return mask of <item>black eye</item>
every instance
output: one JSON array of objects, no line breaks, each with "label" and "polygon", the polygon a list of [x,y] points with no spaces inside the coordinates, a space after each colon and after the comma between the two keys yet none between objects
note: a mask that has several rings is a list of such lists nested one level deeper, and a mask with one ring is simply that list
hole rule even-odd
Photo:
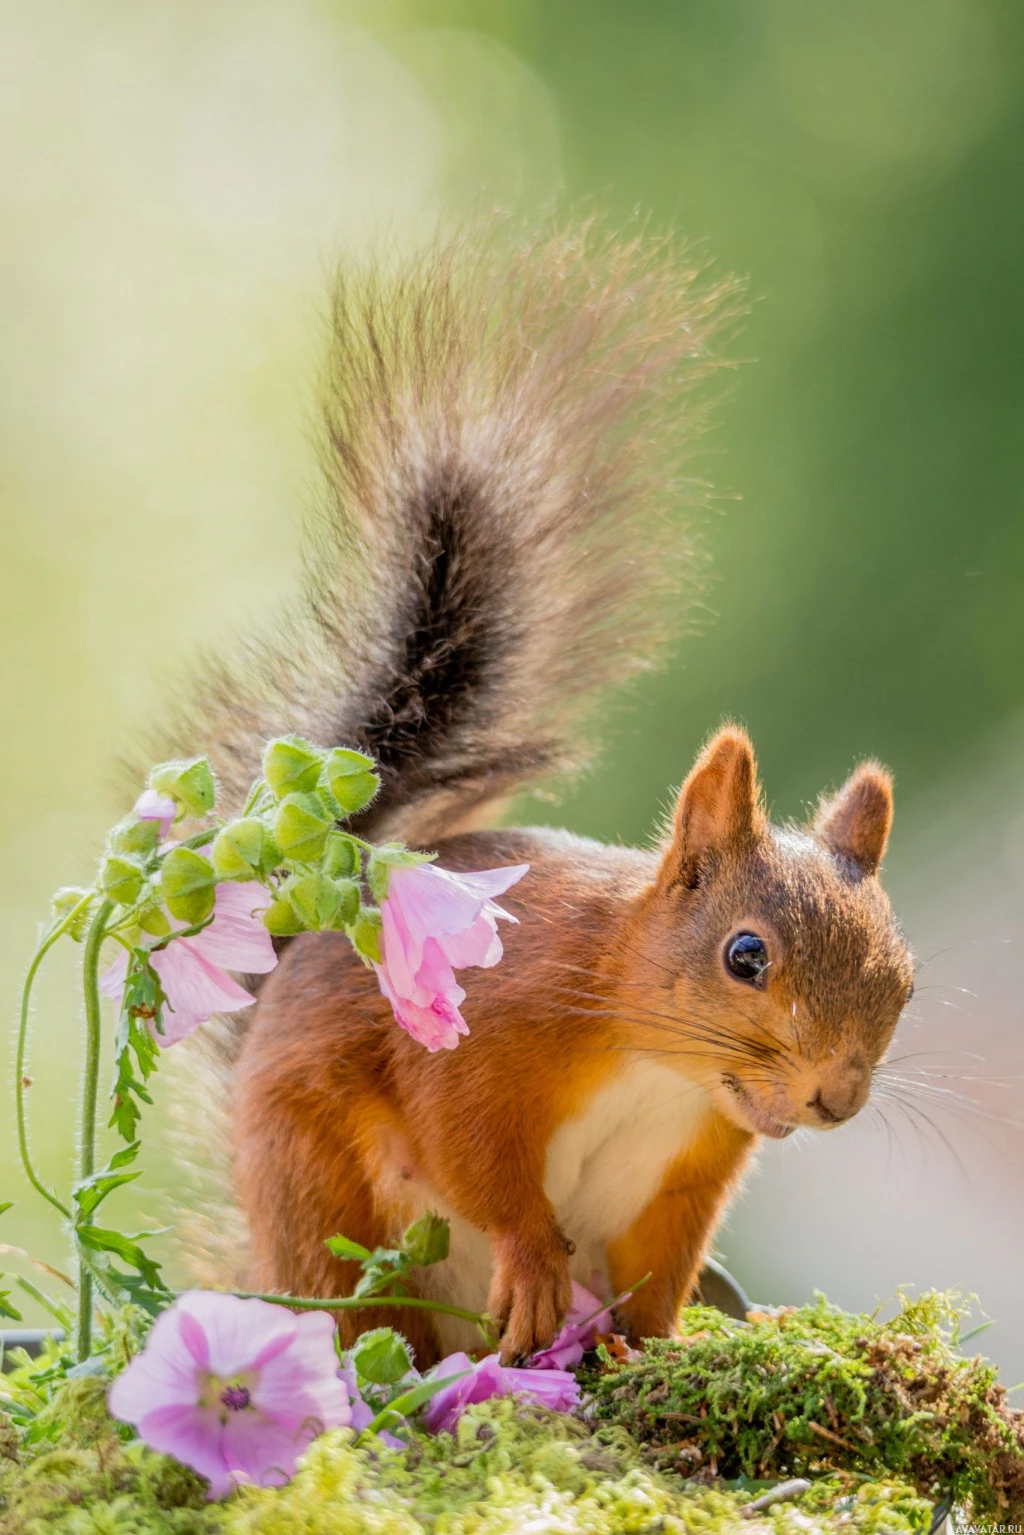
[{"label": "black eye", "polygon": [[728,969],[737,979],[750,983],[756,984],[760,982],[769,964],[768,952],[764,940],[756,934],[745,932],[736,935],[728,943],[725,953],[725,962]]}]

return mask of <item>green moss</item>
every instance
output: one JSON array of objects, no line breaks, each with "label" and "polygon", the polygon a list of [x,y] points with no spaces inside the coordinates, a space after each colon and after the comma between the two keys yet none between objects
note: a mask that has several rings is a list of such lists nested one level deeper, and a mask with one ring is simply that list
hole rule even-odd
[{"label": "green moss", "polygon": [[964,1360],[954,1349],[960,1313],[954,1299],[932,1295],[904,1301],[891,1321],[843,1313],[821,1301],[814,1306],[753,1315],[747,1323],[735,1322],[705,1307],[683,1313],[683,1341],[652,1340],[642,1357],[588,1376],[592,1418],[625,1424],[648,1448],[654,1464],[726,1477],[770,1478],[838,1472],[907,1478],[924,1496],[937,1500],[950,1494],[975,1517],[1019,1518],[1024,1512],[1024,1417],[1009,1408],[993,1367],[982,1359]]},{"label": "green moss", "polygon": [[[356,1445],[347,1430],[325,1435],[313,1445],[289,1487],[272,1490],[246,1489],[220,1505],[206,1503],[203,1482],[182,1466],[149,1451],[105,1414],[105,1374],[66,1374],[59,1359],[7,1376],[11,1416],[0,1415],[0,1535],[465,1535],[504,1535],[528,1529],[559,1535],[833,1535],[925,1535],[935,1501],[952,1490],[977,1520],[997,1511],[1003,1523],[1020,1516],[1024,1455],[1020,1415],[1009,1412],[990,1366],[955,1353],[956,1308],[936,1296],[905,1304],[892,1322],[850,1316],[820,1304],[737,1323],[706,1307],[684,1313],[685,1341],[651,1343],[642,1356],[589,1372],[583,1411],[577,1418],[531,1411],[508,1399],[479,1405],[465,1415],[454,1438],[410,1432],[406,1451]],[[810,1491],[746,1520],[739,1511],[762,1487],[794,1473],[810,1477]],[[105,1357],[127,1357],[120,1345]]]}]

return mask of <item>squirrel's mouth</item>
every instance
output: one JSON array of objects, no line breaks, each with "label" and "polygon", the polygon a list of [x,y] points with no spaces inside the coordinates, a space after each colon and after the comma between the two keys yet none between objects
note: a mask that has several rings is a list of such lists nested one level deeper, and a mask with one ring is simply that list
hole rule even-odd
[{"label": "squirrel's mouth", "polygon": [[798,1127],[794,1124],[780,1120],[772,1115],[749,1093],[735,1076],[725,1075],[722,1079],[724,1084],[747,1125],[757,1133],[776,1139],[786,1138]]}]

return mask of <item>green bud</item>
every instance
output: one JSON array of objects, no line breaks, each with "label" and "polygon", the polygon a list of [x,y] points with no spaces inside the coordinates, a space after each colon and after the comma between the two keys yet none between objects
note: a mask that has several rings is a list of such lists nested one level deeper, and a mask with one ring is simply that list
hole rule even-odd
[{"label": "green bud", "polygon": [[340,897],[339,907],[332,926],[346,928],[356,920],[359,914],[361,901],[361,889],[357,881],[349,879],[341,879],[334,882]]},{"label": "green bud", "polygon": [[266,837],[264,824],[257,817],[248,817],[228,823],[218,834],[212,845],[212,863],[217,876],[220,880],[252,879],[254,872],[261,864]]},{"label": "green bud", "polygon": [[324,765],[324,779],[345,815],[350,815],[364,808],[375,796],[380,787],[381,779],[375,771],[373,759],[362,753],[344,748],[335,748],[328,753]]},{"label": "green bud", "polygon": [[135,818],[124,820],[112,829],[108,839],[108,846],[111,853],[130,856],[137,856],[144,859],[157,849],[160,838],[160,822],[150,819]]},{"label": "green bud", "polygon": [[341,904],[341,893],[337,884],[319,873],[314,872],[292,882],[287,886],[287,897],[304,928],[317,932],[331,926],[339,911]]},{"label": "green bud", "polygon": [[167,936],[172,929],[165,913],[159,904],[153,904],[144,908],[139,915],[139,925],[142,931],[152,936],[161,938]]},{"label": "green bud", "polygon": [[303,931],[303,926],[289,900],[282,895],[272,901],[262,914],[262,919],[265,926],[272,935],[283,937],[293,936]]},{"label": "green bud", "polygon": [[450,1234],[448,1220],[432,1212],[428,1212],[407,1228],[402,1238],[401,1245],[414,1265],[425,1266],[445,1260],[448,1256]]},{"label": "green bud", "polygon": [[216,797],[216,788],[211,768],[206,758],[196,758],[190,760],[172,761],[156,766],[149,775],[149,785],[159,793],[169,796],[182,806],[192,816],[203,816],[213,808]]},{"label": "green bud", "polygon": [[[63,921],[92,892],[76,887],[63,887],[54,894],[51,903],[51,908],[54,919]],[[93,901],[79,912],[71,926],[67,930],[70,937],[78,943],[84,940],[91,918]]]},{"label": "green bud", "polygon": [[381,959],[381,943],[382,921],[380,912],[375,908],[364,908],[359,913],[351,927],[349,935],[358,953],[365,959],[379,963]]},{"label": "green bud", "polygon": [[306,793],[312,791],[319,781],[323,762],[323,752],[295,735],[270,741],[264,750],[262,766],[265,779],[275,797],[281,799],[292,793]]},{"label": "green bud", "polygon": [[328,835],[323,858],[323,870],[331,877],[348,879],[357,874],[360,868],[360,857],[358,848],[351,838],[342,831],[333,831]]},{"label": "green bud", "polygon": [[402,1380],[412,1368],[412,1360],[408,1346],[402,1337],[389,1328],[380,1328],[362,1334],[353,1348],[351,1356],[358,1378],[375,1385],[393,1385]]},{"label": "green bud", "polygon": [[303,862],[316,862],[323,851],[328,833],[332,829],[333,821],[315,796],[307,793],[286,795],[279,806],[273,828],[276,845],[283,858]]},{"label": "green bud", "polygon": [[161,888],[166,905],[172,916],[192,926],[204,921],[214,909],[216,877],[209,859],[188,848],[176,847],[165,856],[161,870]]},{"label": "green bud", "polygon": [[143,872],[139,863],[135,860],[119,856],[109,856],[103,862],[100,870],[99,883],[101,888],[108,897],[122,905],[129,906],[136,901],[141,892],[143,881]]},{"label": "green bud", "polygon": [[264,825],[264,845],[260,868],[260,872],[264,875],[270,874],[280,866],[283,861],[283,857],[277,846],[271,833],[270,828]]}]

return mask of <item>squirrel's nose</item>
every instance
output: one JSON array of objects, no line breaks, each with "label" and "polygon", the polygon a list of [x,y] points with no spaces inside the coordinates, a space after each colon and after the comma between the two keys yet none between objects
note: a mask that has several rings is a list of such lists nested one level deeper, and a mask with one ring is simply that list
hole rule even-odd
[{"label": "squirrel's nose", "polygon": [[853,1102],[849,1100],[845,1101],[837,1095],[826,1098],[820,1089],[806,1106],[814,1111],[824,1124],[839,1124],[851,1117],[854,1110]]}]

